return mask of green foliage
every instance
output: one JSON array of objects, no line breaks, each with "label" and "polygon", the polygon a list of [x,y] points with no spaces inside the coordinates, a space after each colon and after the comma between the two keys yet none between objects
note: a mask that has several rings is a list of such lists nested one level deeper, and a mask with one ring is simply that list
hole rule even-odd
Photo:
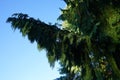
[{"label": "green foliage", "polygon": [[60,76],[62,77],[55,79],[58,80],[120,80],[120,62],[119,64],[120,58],[120,7],[120,1],[118,0],[64,0],[66,4],[67,5],[65,9],[61,9],[62,13],[58,19],[63,21],[63,25],[62,23],[63,28],[59,29],[56,25],[53,25],[47,24],[39,20],[33,19],[35,18],[30,17],[26,14],[19,13],[15,14],[8,18],[7,22],[11,23],[13,29],[19,29],[21,33],[25,36],[27,35],[29,40],[32,42],[36,41],[38,46],[38,50],[45,49],[46,49],[47,53],[47,57],[49,62],[52,67],[54,66],[55,61],[59,61],[59,62],[61,66],[60,70],[59,70],[61,74],[65,74],[65,76]]}]

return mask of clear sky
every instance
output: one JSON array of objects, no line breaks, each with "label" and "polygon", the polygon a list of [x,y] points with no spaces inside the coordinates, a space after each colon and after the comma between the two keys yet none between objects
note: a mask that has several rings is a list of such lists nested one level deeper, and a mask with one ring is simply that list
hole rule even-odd
[{"label": "clear sky", "polygon": [[56,66],[53,70],[49,65],[46,57],[46,53],[45,50],[39,51],[38,50],[36,44],[36,43],[31,44],[30,41],[28,41],[27,37],[22,37],[22,36],[19,31],[20,30],[13,31],[10,24],[8,23],[6,23],[6,19],[12,15],[14,13],[22,12],[23,13],[30,14],[28,15],[37,19],[38,18],[43,21],[48,22],[46,23],[50,22],[54,23],[57,22],[56,18],[60,15],[60,11],[59,8],[61,8],[65,6],[65,3],[61,0],[1,0],[0,3],[0,80],[52,80],[58,77],[59,77],[58,66]]}]

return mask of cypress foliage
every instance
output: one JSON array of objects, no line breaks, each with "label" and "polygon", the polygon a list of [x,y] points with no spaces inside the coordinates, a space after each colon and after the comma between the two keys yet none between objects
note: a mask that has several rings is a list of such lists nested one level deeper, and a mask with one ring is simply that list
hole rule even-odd
[{"label": "cypress foliage", "polygon": [[60,71],[61,74],[65,74],[65,76],[60,76],[62,77],[55,79],[58,80],[120,80],[120,62],[119,64],[120,58],[120,7],[120,1],[118,0],[64,0],[64,1],[67,5],[66,9],[61,9],[62,13],[58,19],[63,21],[63,29],[59,29],[56,25],[50,25],[45,23],[41,21],[28,16],[27,14],[19,13],[14,14],[6,20],[11,23],[13,29],[19,29],[23,36],[28,36],[28,39],[32,42],[36,41],[38,45],[38,49],[46,49],[47,51],[47,57],[49,62],[52,67],[54,66],[55,61],[59,61],[61,66]]}]

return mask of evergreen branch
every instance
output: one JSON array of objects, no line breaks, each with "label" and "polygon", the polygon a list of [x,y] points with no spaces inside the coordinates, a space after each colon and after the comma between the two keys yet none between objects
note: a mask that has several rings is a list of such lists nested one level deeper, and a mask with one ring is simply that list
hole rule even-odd
[{"label": "evergreen branch", "polygon": [[[45,23],[40,21],[41,20],[35,20],[35,19],[30,17],[26,14],[18,13],[15,14],[14,14],[10,17],[7,19],[7,23],[8,22],[12,24],[12,28],[15,29],[19,29],[23,36],[26,36],[27,35],[29,40],[32,42],[36,41],[38,45],[39,50],[40,49],[42,48],[43,50],[43,48],[47,50],[47,56],[49,61],[51,65],[52,66],[53,66],[55,61],[60,59],[62,55],[61,55],[62,53],[67,51],[70,47],[68,45],[69,45],[74,43],[72,42],[76,40],[72,40],[74,39],[73,38],[75,39],[75,35],[76,36],[73,32],[70,32],[66,30],[62,30],[57,27],[58,26],[53,25],[49,25]],[[72,38],[72,39],[71,43],[68,41],[66,40],[70,40],[67,38]],[[65,48],[64,49],[64,45],[66,45],[68,46]],[[64,53],[67,55],[69,54],[70,55],[68,51],[68,54]]]}]

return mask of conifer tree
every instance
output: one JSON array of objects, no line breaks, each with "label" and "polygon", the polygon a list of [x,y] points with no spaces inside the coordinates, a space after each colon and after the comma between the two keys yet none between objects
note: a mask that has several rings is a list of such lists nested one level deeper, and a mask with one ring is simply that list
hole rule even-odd
[{"label": "conifer tree", "polygon": [[65,76],[60,76],[62,77],[55,79],[58,80],[120,80],[120,1],[118,0],[64,0],[67,6],[63,9],[61,9],[62,14],[60,15],[58,19],[63,21],[62,27],[64,27],[61,29],[56,26],[58,25],[53,25],[47,24],[41,21],[28,16],[27,14],[20,13],[16,13],[7,19],[8,20],[6,21],[11,23],[13,29],[19,29],[23,36],[28,36],[28,39],[32,42],[36,41],[38,46],[38,49],[46,49],[47,51],[47,57],[51,67],[53,67],[56,60],[57,61],[59,62],[61,66],[60,70],[59,70],[61,74],[65,74]]}]

